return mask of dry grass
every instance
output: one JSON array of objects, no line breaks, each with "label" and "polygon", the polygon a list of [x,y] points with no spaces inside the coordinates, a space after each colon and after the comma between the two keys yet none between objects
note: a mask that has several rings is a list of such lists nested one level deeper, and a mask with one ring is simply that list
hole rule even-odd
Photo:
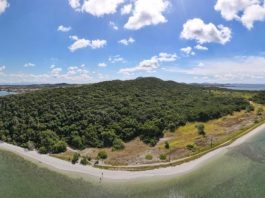
[{"label": "dry grass", "polygon": [[[256,109],[261,108],[265,109],[265,106],[252,103],[255,109],[255,111],[248,113],[244,111],[234,113],[233,115],[226,116],[222,118],[209,121],[205,123],[204,122],[206,135],[205,137],[199,135],[195,126],[200,123],[196,122],[188,123],[184,126],[178,128],[174,133],[166,132],[164,136],[155,147],[150,147],[142,142],[138,138],[130,142],[125,144],[125,149],[121,151],[114,151],[110,148],[103,149],[89,148],[79,152],[83,156],[88,156],[95,160],[100,150],[105,150],[108,155],[108,159],[104,163],[116,166],[120,166],[144,164],[149,164],[158,162],[162,162],[159,158],[160,154],[164,154],[168,157],[166,161],[184,158],[210,149],[215,146],[235,137],[237,135],[241,133],[243,129],[245,129],[253,125],[258,118]],[[67,160],[71,159],[74,152],[70,150],[62,154],[51,155],[61,159]],[[191,151],[185,147],[190,144],[194,145],[195,149]],[[145,155],[153,155],[153,160],[146,160]],[[170,149],[165,148],[165,141],[169,141]]]}]

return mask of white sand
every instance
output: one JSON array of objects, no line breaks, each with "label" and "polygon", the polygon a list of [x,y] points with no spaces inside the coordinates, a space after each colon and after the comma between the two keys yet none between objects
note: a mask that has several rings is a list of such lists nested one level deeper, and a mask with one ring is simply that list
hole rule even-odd
[{"label": "white sand", "polygon": [[197,167],[204,162],[220,153],[224,152],[228,149],[239,145],[258,133],[265,130],[265,123],[235,141],[231,144],[227,146],[222,147],[206,154],[199,158],[186,163],[172,167],[162,168],[144,171],[136,171],[132,172],[128,171],[121,171],[103,170],[92,167],[91,166],[73,165],[69,162],[65,161],[45,155],[41,155],[35,151],[28,151],[20,147],[5,143],[0,142],[0,149],[10,151],[23,157],[27,159],[30,159],[34,161],[62,171],[68,171],[72,173],[79,173],[84,174],[88,176],[93,176],[98,178],[104,173],[103,177],[108,179],[115,180],[126,180],[138,178],[146,178],[154,176],[164,176],[175,175],[185,173],[190,171]]}]

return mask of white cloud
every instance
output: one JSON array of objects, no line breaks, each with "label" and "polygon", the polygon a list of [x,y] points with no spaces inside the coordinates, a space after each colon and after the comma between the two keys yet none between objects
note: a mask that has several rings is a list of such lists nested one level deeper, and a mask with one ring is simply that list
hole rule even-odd
[{"label": "white cloud", "polygon": [[62,68],[54,67],[53,69],[52,67],[51,73],[53,77],[58,77],[62,71]]},{"label": "white cloud", "polygon": [[222,25],[215,26],[213,23],[205,24],[204,21],[198,18],[193,18],[195,19],[188,20],[183,26],[183,30],[180,37],[184,39],[191,40],[196,40],[199,44],[210,43],[219,43],[224,45],[225,44],[231,40],[231,36],[232,32],[229,28]]},{"label": "white cloud", "polygon": [[107,64],[105,63],[100,63],[99,62],[98,67],[103,67],[101,68],[107,67]]},{"label": "white cloud", "polygon": [[207,51],[209,49],[207,47],[203,46],[198,44],[198,46],[197,44],[194,48],[198,50]]},{"label": "white cloud", "polygon": [[114,55],[116,56],[110,56],[108,60],[109,62],[114,63],[120,63],[118,62],[122,63],[125,63],[126,62],[124,58],[119,55]]},{"label": "white cloud", "polygon": [[223,18],[229,21],[233,20],[237,20],[241,22],[242,22],[243,25],[249,29],[252,29],[255,22],[256,21],[264,21],[265,19],[265,2],[261,0],[217,0],[217,2],[215,6],[215,10],[220,12]]},{"label": "white cloud", "polygon": [[75,83],[73,84],[81,83],[85,83],[96,82],[109,79],[109,77],[100,73],[88,71],[85,67],[85,65],[81,65],[79,66],[71,66],[66,69],[66,71],[63,71],[63,69],[59,67],[53,66],[48,73],[38,74],[15,73],[1,73],[0,71],[0,83],[53,83],[63,83],[61,82],[70,83]]},{"label": "white cloud", "polygon": [[105,40],[98,40],[100,39],[95,40],[79,39],[77,36],[73,35],[75,36],[70,36],[69,38],[75,41],[70,47],[69,45],[69,50],[72,52],[76,51],[76,50],[88,47],[91,47],[93,49],[101,48],[105,46],[107,43],[107,41]]},{"label": "white cloud", "polygon": [[4,13],[5,11],[10,5],[7,0],[0,0],[0,14]]},{"label": "white cloud", "polygon": [[132,44],[136,41],[131,37],[127,38],[129,39],[123,39],[117,42],[123,45],[128,46],[130,44]]},{"label": "white cloud", "polygon": [[132,4],[127,4],[123,6],[121,10],[121,15],[126,15],[131,13],[132,12],[132,8],[133,8]]},{"label": "white cloud", "polygon": [[176,54],[171,54],[163,52],[162,52],[157,56],[154,57],[160,62],[172,62],[176,61],[178,57],[177,56]]},{"label": "white cloud", "polygon": [[168,0],[151,0],[153,1],[147,0],[135,0],[134,8],[132,16],[130,16],[128,22],[123,26],[127,29],[136,30],[143,28],[145,26],[156,25],[161,23],[165,23],[168,21],[167,20],[163,14],[166,11],[170,4]]},{"label": "white cloud", "polygon": [[98,17],[109,14],[113,14],[116,13],[117,9],[117,8],[120,4],[124,3],[124,0],[88,0],[84,0],[84,2],[82,6],[82,11]]},{"label": "white cloud", "polygon": [[109,22],[110,27],[114,29],[114,30],[118,30],[120,28],[112,21]]},{"label": "white cloud", "polygon": [[129,75],[134,73],[137,72],[151,72],[158,68],[159,66],[158,60],[154,58],[152,58],[148,60],[144,60],[137,65],[136,67],[128,68],[124,68],[120,69],[119,73],[121,73],[125,75]]},{"label": "white cloud", "polygon": [[176,54],[170,54],[162,52],[157,56],[153,56],[152,58],[145,60],[141,61],[137,66],[128,68],[123,68],[119,70],[119,73],[126,75],[130,75],[135,73],[138,72],[153,72],[160,67],[160,63],[165,62],[174,62],[177,58]]},{"label": "white cloud", "polygon": [[192,47],[189,46],[185,48],[181,48],[180,51],[184,53],[184,54],[188,56],[191,55],[195,55],[195,51],[194,53]]},{"label": "white cloud", "polygon": [[60,25],[57,29],[57,31],[65,32],[69,32],[72,28],[69,26],[70,27],[66,27],[62,25]]},{"label": "white cloud", "polygon": [[76,51],[76,50],[88,47],[90,45],[90,41],[85,39],[77,39],[70,47],[69,45],[69,50],[72,52]]},{"label": "white cloud", "polygon": [[29,62],[29,63],[24,64],[24,67],[35,67],[36,65],[32,63]]},{"label": "white cloud", "polygon": [[265,83],[265,57],[259,56],[243,56],[241,57],[236,57],[221,59],[203,60],[199,65],[182,69],[184,68],[175,68],[175,72],[193,76],[197,78],[202,80],[207,79],[212,82],[227,83],[225,82],[244,83]]},{"label": "white cloud", "polygon": [[81,5],[80,0],[69,0],[69,5],[74,9],[77,11],[81,11],[80,10]]},{"label": "white cloud", "polygon": [[101,48],[105,46],[107,43],[107,41],[106,40],[102,40],[96,39],[98,40],[94,40],[90,41],[90,47],[93,49]]}]

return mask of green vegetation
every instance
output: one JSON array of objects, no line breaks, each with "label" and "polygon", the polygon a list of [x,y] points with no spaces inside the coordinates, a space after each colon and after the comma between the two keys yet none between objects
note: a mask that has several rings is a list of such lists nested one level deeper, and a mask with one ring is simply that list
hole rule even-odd
[{"label": "green vegetation", "polygon": [[66,150],[66,144],[77,149],[82,149],[88,147],[113,147],[113,149],[122,149],[122,142],[127,142],[132,140],[137,137],[147,144],[154,146],[164,134],[165,129],[174,132],[176,128],[190,122],[196,121],[202,122],[217,118],[245,109],[250,105],[248,101],[242,97],[230,97],[230,95],[220,94],[216,94],[212,89],[189,85],[176,83],[172,81],[164,81],[154,78],[139,78],[139,79],[127,81],[113,81],[75,87],[45,89],[30,93],[14,95],[0,98],[0,140],[21,146],[26,147],[27,142],[31,141],[36,149],[43,153],[56,153]]},{"label": "green vegetation", "polygon": [[72,160],[72,164],[76,164],[78,162],[80,155],[79,153],[74,153]]},{"label": "green vegetation", "polygon": [[265,91],[262,91],[260,92],[254,96],[253,96],[251,100],[257,103],[265,105]]},{"label": "green vegetation", "polygon": [[113,141],[113,151],[117,150],[121,150],[124,149],[125,146],[124,145],[121,139],[117,138]]},{"label": "green vegetation", "polygon": [[205,136],[206,132],[205,134],[205,128],[204,124],[199,124],[195,126],[199,135]]},{"label": "green vegetation", "polygon": [[195,151],[195,146],[192,144],[190,144],[186,146],[187,149],[191,151]]},{"label": "green vegetation", "polygon": [[145,159],[148,160],[152,160],[153,158],[154,157],[150,154],[149,154],[145,156]]},{"label": "green vegetation", "polygon": [[169,143],[168,142],[167,140],[165,143],[165,149],[169,149],[170,147]]},{"label": "green vegetation", "polygon": [[165,154],[161,154],[159,157],[161,161],[162,160],[163,161],[167,159],[165,158],[167,158]]},{"label": "green vegetation", "polygon": [[108,156],[106,152],[107,151],[100,151],[97,156],[98,159],[104,160],[108,158]]},{"label": "green vegetation", "polygon": [[81,161],[79,162],[83,165],[88,165],[89,163],[89,159],[86,157],[82,157]]}]

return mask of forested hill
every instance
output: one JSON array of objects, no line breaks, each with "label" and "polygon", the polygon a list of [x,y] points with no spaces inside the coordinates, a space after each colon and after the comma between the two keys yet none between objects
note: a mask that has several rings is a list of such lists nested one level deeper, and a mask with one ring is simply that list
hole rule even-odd
[{"label": "forested hill", "polygon": [[143,142],[154,146],[162,136],[165,129],[173,130],[178,126],[182,125],[190,121],[206,121],[210,119],[216,118],[244,109],[249,106],[249,102],[242,98],[217,96],[210,89],[178,83],[171,81],[164,81],[154,78],[139,78],[139,79],[127,81],[111,81],[77,87],[73,87],[50,89],[45,89],[31,93],[14,95],[5,97],[0,97],[0,139],[15,144],[25,147],[34,147],[41,150],[41,152],[59,152],[65,149],[65,143],[75,148],[94,147],[108,147],[114,144],[118,147],[124,141],[129,141],[139,136]]}]

